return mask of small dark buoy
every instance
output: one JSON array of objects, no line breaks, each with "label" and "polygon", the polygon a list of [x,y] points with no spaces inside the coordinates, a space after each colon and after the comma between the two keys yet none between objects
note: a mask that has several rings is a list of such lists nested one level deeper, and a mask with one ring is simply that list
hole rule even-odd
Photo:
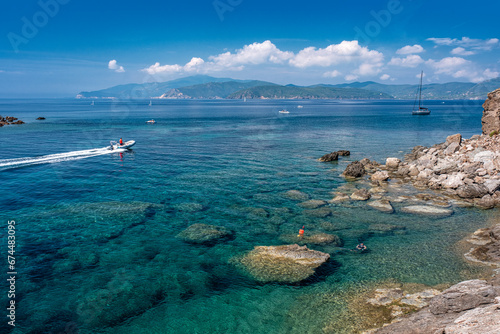
[{"label": "small dark buoy", "polygon": [[35,120],[45,120],[45,117],[39,117]]}]

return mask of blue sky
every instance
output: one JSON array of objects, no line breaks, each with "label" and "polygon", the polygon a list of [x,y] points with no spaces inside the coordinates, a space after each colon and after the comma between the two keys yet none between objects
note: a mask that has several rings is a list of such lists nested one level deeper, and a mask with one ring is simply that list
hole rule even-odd
[{"label": "blue sky", "polygon": [[440,83],[453,81],[476,82],[500,76],[500,22],[498,18],[500,2],[487,1],[361,0],[353,2],[335,0],[283,1],[239,0],[168,1],[24,0],[22,6],[13,1],[4,4],[0,16],[0,97],[74,97],[79,91],[100,89],[119,84],[164,81],[197,74],[244,79],[259,79],[285,84],[337,83],[368,80],[394,84],[416,83],[418,74],[424,69],[426,82]]}]

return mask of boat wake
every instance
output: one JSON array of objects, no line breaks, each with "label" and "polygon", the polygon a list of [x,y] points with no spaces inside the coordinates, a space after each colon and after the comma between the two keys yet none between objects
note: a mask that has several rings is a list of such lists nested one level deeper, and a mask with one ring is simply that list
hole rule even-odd
[{"label": "boat wake", "polygon": [[55,163],[64,161],[75,160],[98,156],[112,153],[116,153],[125,152],[127,149],[117,149],[111,150],[107,147],[102,148],[76,151],[63,153],[47,155],[35,157],[29,157],[12,159],[8,159],[0,160],[0,170],[23,167],[28,166],[47,163]]}]

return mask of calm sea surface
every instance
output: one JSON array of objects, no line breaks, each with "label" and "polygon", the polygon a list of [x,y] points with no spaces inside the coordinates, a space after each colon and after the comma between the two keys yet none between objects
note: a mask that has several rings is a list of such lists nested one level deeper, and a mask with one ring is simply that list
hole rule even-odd
[{"label": "calm sea surface", "polygon": [[[359,329],[359,320],[349,309],[350,301],[363,289],[383,282],[416,283],[430,286],[453,283],[476,276],[482,269],[465,262],[455,244],[475,229],[486,226],[493,213],[456,207],[451,217],[436,219],[400,213],[403,203],[394,203],[396,213],[386,214],[371,210],[364,202],[330,206],[334,214],[322,218],[312,217],[293,201],[282,195],[289,190],[301,190],[313,199],[330,200],[336,190],[370,185],[348,183],[339,175],[349,162],[367,157],[382,162],[389,156],[402,158],[414,145],[430,145],[444,141],[446,136],[459,132],[466,138],[481,132],[481,103],[468,101],[430,101],[431,116],[411,116],[412,101],[163,101],[112,102],[111,101],[63,100],[0,100],[0,115],[20,117],[27,125],[0,127],[0,211],[3,219],[1,252],[7,257],[7,220],[16,221],[16,330],[2,321],[0,329],[6,333],[293,333],[351,333]],[[307,281],[296,284],[259,283],[234,266],[231,260],[260,245],[283,245],[280,236],[296,233],[303,224],[309,234],[324,232],[338,235],[348,250],[364,240],[371,252],[359,254],[328,246],[309,246],[332,255],[331,261]],[[194,222],[224,226],[234,231],[236,238],[210,246],[186,244],[175,236]],[[101,148],[120,138],[137,141],[132,151],[121,153],[88,150]],[[321,163],[316,160],[323,154],[342,149],[351,150],[351,157],[342,157],[338,163]],[[397,231],[380,231],[376,224],[391,224]],[[3,293],[2,306],[10,301]],[[153,118],[157,123],[151,126],[145,122]],[[277,113],[287,107],[289,114]],[[4,275],[9,269],[4,261]],[[34,120],[43,115],[44,121]]]}]

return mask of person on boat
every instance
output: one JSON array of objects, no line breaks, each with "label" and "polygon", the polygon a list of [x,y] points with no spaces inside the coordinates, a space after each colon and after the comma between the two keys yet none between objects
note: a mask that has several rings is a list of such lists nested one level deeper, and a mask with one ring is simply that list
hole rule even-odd
[{"label": "person on boat", "polygon": [[361,251],[363,251],[367,249],[366,245],[363,245],[365,244],[361,242],[361,243],[356,246],[356,250]]},{"label": "person on boat", "polygon": [[124,144],[122,138],[120,138],[119,143],[120,146],[124,146],[122,145]]}]

